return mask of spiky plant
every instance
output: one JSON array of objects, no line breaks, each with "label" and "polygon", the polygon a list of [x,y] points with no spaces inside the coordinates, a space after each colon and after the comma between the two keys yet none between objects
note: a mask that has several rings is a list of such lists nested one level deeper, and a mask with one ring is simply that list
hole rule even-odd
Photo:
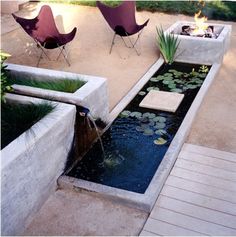
[{"label": "spiky plant", "polygon": [[12,89],[8,81],[8,78],[6,73],[7,71],[6,67],[8,66],[4,65],[4,61],[9,57],[10,57],[10,55],[6,53],[5,53],[0,50],[0,55],[1,71],[1,102],[5,102],[5,93],[11,91],[12,91]]},{"label": "spiky plant", "polygon": [[49,102],[44,102],[40,104],[11,104],[7,103],[3,103],[1,107],[1,149],[2,149],[24,132],[29,129],[36,123],[49,113],[53,111],[55,107],[55,105]]},{"label": "spiky plant", "polygon": [[175,55],[179,45],[180,41],[179,41],[177,36],[174,36],[174,34],[166,33],[165,34],[163,30],[161,26],[160,28],[156,28],[157,32],[157,43],[159,47],[161,53],[165,61],[165,63],[170,64],[172,64],[173,63],[175,59]]}]

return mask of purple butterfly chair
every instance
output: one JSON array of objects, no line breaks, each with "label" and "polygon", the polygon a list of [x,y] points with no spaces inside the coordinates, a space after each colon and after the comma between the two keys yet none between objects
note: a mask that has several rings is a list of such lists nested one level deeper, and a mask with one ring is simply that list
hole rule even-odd
[{"label": "purple butterfly chair", "polygon": [[57,58],[57,61],[62,53],[65,59],[69,66],[70,66],[68,59],[68,55],[64,46],[71,41],[72,41],[75,36],[77,30],[76,26],[69,34],[63,34],[59,33],[58,29],[57,29],[51,8],[47,4],[41,7],[38,16],[32,19],[27,19],[19,17],[14,14],[12,14],[15,20],[20,24],[27,34],[33,38],[37,45],[42,51],[39,58],[37,65],[38,66],[43,53],[44,53],[49,60],[50,60],[49,56],[46,53],[44,49],[53,49],[58,48],[60,49],[60,53]]},{"label": "purple butterfly chair", "polygon": [[[136,5],[135,1],[126,1],[122,2],[119,6],[115,7],[110,7],[104,4],[99,1],[96,2],[96,3],[102,14],[105,19],[114,32],[114,37],[113,35],[112,43],[110,49],[110,53],[111,53],[115,40],[116,35],[119,35],[122,39],[126,47],[133,48],[134,48],[137,54],[140,55],[135,46],[141,34],[144,27],[148,24],[149,20],[149,18],[144,24],[140,25],[139,26],[136,22],[135,15],[135,11]],[[129,36],[136,34],[137,33],[139,33],[134,43],[132,41]],[[128,38],[131,45],[131,47],[127,45],[123,37],[127,37]]]}]

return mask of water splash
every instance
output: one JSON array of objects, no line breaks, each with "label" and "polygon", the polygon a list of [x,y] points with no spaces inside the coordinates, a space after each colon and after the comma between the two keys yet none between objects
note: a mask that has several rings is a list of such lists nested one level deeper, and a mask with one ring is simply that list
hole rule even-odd
[{"label": "water splash", "polygon": [[91,121],[94,127],[98,138],[98,139],[100,143],[101,148],[103,156],[103,160],[102,163],[104,162],[105,156],[105,151],[104,147],[99,131],[97,126],[95,122],[95,120],[91,114],[90,112],[87,114],[88,124],[90,127],[90,123]]}]

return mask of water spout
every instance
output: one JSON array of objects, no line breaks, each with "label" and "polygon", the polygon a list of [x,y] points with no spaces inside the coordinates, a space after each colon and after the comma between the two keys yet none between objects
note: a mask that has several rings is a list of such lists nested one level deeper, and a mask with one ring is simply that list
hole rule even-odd
[{"label": "water spout", "polygon": [[87,114],[88,122],[89,126],[91,121],[96,131],[98,139],[99,140],[102,151],[103,157],[103,161],[101,162],[102,164],[105,158],[105,151],[104,147],[99,131],[94,118],[93,117],[90,112],[88,113]]}]

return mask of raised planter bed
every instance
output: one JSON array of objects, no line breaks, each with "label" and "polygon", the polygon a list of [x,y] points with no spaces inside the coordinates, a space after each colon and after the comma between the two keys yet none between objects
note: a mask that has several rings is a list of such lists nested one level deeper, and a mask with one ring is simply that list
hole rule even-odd
[{"label": "raised planter bed", "polygon": [[164,33],[171,33],[179,37],[180,43],[176,54],[177,56],[177,60],[183,62],[195,63],[204,64],[208,64],[221,63],[225,54],[229,48],[231,31],[231,25],[215,24],[209,22],[209,25],[214,27],[215,32],[219,36],[216,38],[207,38],[190,36],[180,35],[183,26],[187,25],[188,26],[194,25],[194,22],[178,21],[167,29]]},{"label": "raised planter bed", "polygon": [[27,95],[35,97],[44,98],[77,105],[83,106],[88,108],[94,118],[101,118],[103,121],[107,121],[109,117],[109,108],[107,86],[107,82],[105,78],[66,72],[37,68],[37,70],[33,67],[24,66],[12,64],[8,64],[7,68],[11,76],[16,78],[19,77],[25,80],[29,79],[44,80],[50,80],[71,79],[75,80],[79,79],[87,83],[73,93],[69,93],[49,90],[26,86],[18,85],[13,85],[14,91],[18,94]]},{"label": "raised planter bed", "polygon": [[[76,110],[75,106],[59,103],[55,103],[57,104],[54,110],[13,141],[4,148],[1,152],[1,187],[2,191],[1,198],[1,207],[2,215],[1,230],[3,235],[14,235],[22,233],[30,220],[39,209],[49,196],[57,188],[57,180],[64,170],[70,148],[72,144],[74,133],[74,126]],[[12,103],[39,103],[43,100],[17,95],[7,94],[6,100]]]}]

